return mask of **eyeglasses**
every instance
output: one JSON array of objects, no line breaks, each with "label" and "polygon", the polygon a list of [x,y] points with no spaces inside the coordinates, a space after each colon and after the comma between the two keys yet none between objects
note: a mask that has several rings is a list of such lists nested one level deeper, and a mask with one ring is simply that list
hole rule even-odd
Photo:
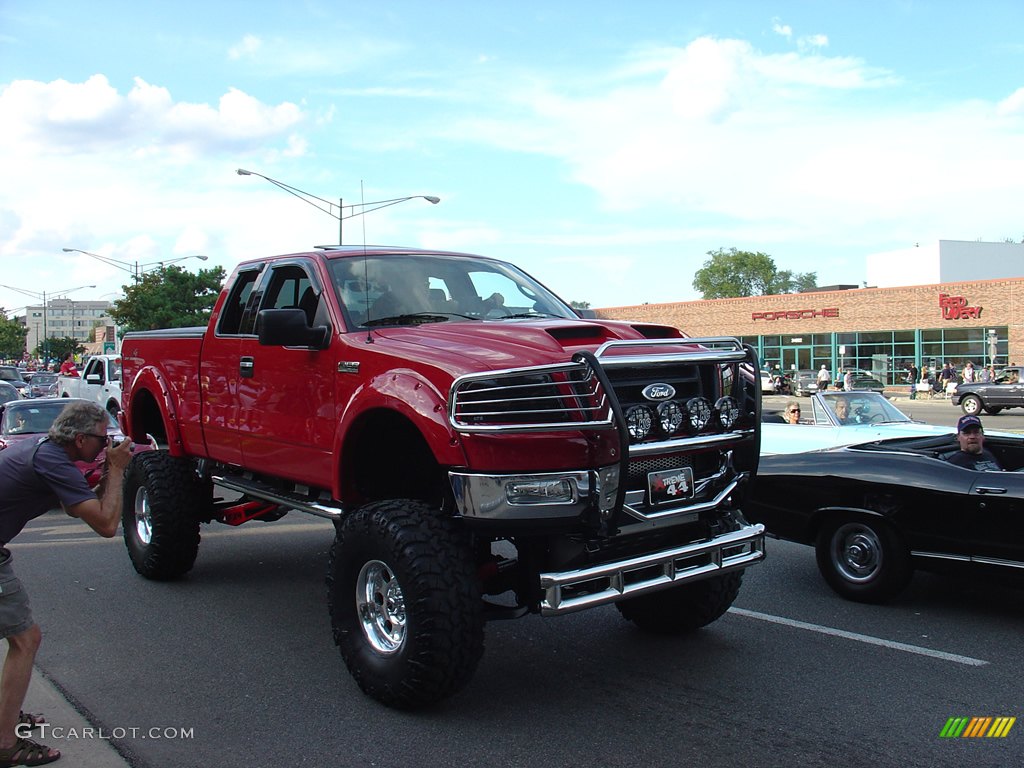
[{"label": "eyeglasses", "polygon": [[792,408],[787,410],[787,413],[800,413],[802,409],[796,408]]},{"label": "eyeglasses", "polygon": [[83,433],[78,433],[84,436],[91,437],[98,439],[104,442],[106,442],[109,436],[106,434]]}]

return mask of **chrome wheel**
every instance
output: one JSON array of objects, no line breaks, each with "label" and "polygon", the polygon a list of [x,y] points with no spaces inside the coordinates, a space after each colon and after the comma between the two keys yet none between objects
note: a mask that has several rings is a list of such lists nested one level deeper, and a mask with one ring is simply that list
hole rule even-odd
[{"label": "chrome wheel", "polygon": [[978,415],[982,409],[982,407],[980,399],[972,395],[967,395],[962,401],[961,406],[964,413],[968,415]]},{"label": "chrome wheel", "polygon": [[841,525],[832,536],[831,557],[837,571],[846,580],[856,583],[866,582],[876,577],[883,565],[883,546],[875,530],[861,523],[852,522]]},{"label": "chrome wheel", "polygon": [[404,643],[407,629],[407,619],[404,595],[395,575],[387,564],[379,560],[372,560],[363,564],[356,582],[356,602],[357,612],[364,635],[372,647],[381,654],[390,655],[398,652]]},{"label": "chrome wheel", "polygon": [[140,487],[136,492],[134,505],[135,527],[136,534],[140,542],[145,545],[151,544],[153,536],[153,524],[152,515],[147,492],[144,487]]}]

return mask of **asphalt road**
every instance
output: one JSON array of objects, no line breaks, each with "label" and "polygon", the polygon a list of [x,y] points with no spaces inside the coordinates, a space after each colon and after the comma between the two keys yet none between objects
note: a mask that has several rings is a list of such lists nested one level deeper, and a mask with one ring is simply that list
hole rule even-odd
[{"label": "asphalt road", "polygon": [[204,766],[669,766],[1003,766],[1020,764],[1024,749],[1024,723],[1003,739],[941,739],[938,733],[953,716],[1020,716],[1024,592],[999,585],[919,574],[900,600],[884,608],[847,603],[830,592],[816,571],[812,549],[771,540],[768,561],[750,570],[733,611],[706,629],[677,639],[644,635],[608,607],[554,619],[531,617],[488,625],[485,657],[467,690],[430,711],[412,714],[388,710],[359,693],[330,640],[323,577],[332,524],[293,513],[277,523],[205,527],[197,566],[184,581],[151,583],[134,574],[121,540],[101,540],[79,523],[55,512],[34,521],[11,547],[45,638],[37,663],[99,729],[128,734],[113,742],[134,767]]}]

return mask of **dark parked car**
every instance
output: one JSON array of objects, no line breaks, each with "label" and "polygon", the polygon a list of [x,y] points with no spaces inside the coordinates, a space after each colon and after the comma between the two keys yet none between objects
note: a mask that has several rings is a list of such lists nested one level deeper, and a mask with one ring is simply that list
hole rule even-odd
[{"label": "dark parked car", "polygon": [[31,395],[33,397],[44,397],[48,396],[49,391],[52,386],[56,385],[59,376],[55,373],[40,372],[35,374],[29,382]]},{"label": "dark parked car", "polygon": [[[859,369],[853,369],[853,390],[868,390],[883,393],[885,388],[884,383],[880,380],[867,372]],[[844,389],[844,377],[840,376],[836,383],[836,389]]]},{"label": "dark parked car", "polygon": [[0,403],[5,403],[9,401],[22,399],[22,396],[18,389],[8,382],[4,381],[0,381]]},{"label": "dark parked car", "polygon": [[800,396],[807,396],[815,394],[818,390],[818,371],[812,370],[798,370],[792,377],[792,389],[794,394]]},{"label": "dark parked car", "polygon": [[908,583],[915,568],[926,570],[968,569],[1024,578],[1024,440],[1024,436],[1002,433],[987,433],[985,443],[1007,472],[983,472],[960,468],[944,459],[960,450],[953,431],[945,435],[893,438],[819,451],[763,456],[744,512],[777,537],[815,546],[819,569],[828,584],[843,597],[860,602],[882,602],[896,596]]},{"label": "dark parked car", "polygon": [[1024,367],[1010,366],[997,371],[994,382],[988,383],[964,383],[958,384],[951,398],[952,404],[959,404],[965,414],[976,415],[983,410],[993,416],[1005,408],[1024,407]]},{"label": "dark parked car", "polygon": [[0,366],[0,380],[8,383],[15,387],[23,397],[30,397],[29,385],[23,378],[20,369],[14,366]]}]

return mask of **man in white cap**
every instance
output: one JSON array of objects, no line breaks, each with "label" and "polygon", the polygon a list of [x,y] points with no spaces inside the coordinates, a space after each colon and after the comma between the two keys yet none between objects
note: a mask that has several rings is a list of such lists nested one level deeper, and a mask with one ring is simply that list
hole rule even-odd
[{"label": "man in white cap", "polygon": [[824,363],[822,364],[817,376],[818,392],[827,391],[831,378],[831,374]]}]

